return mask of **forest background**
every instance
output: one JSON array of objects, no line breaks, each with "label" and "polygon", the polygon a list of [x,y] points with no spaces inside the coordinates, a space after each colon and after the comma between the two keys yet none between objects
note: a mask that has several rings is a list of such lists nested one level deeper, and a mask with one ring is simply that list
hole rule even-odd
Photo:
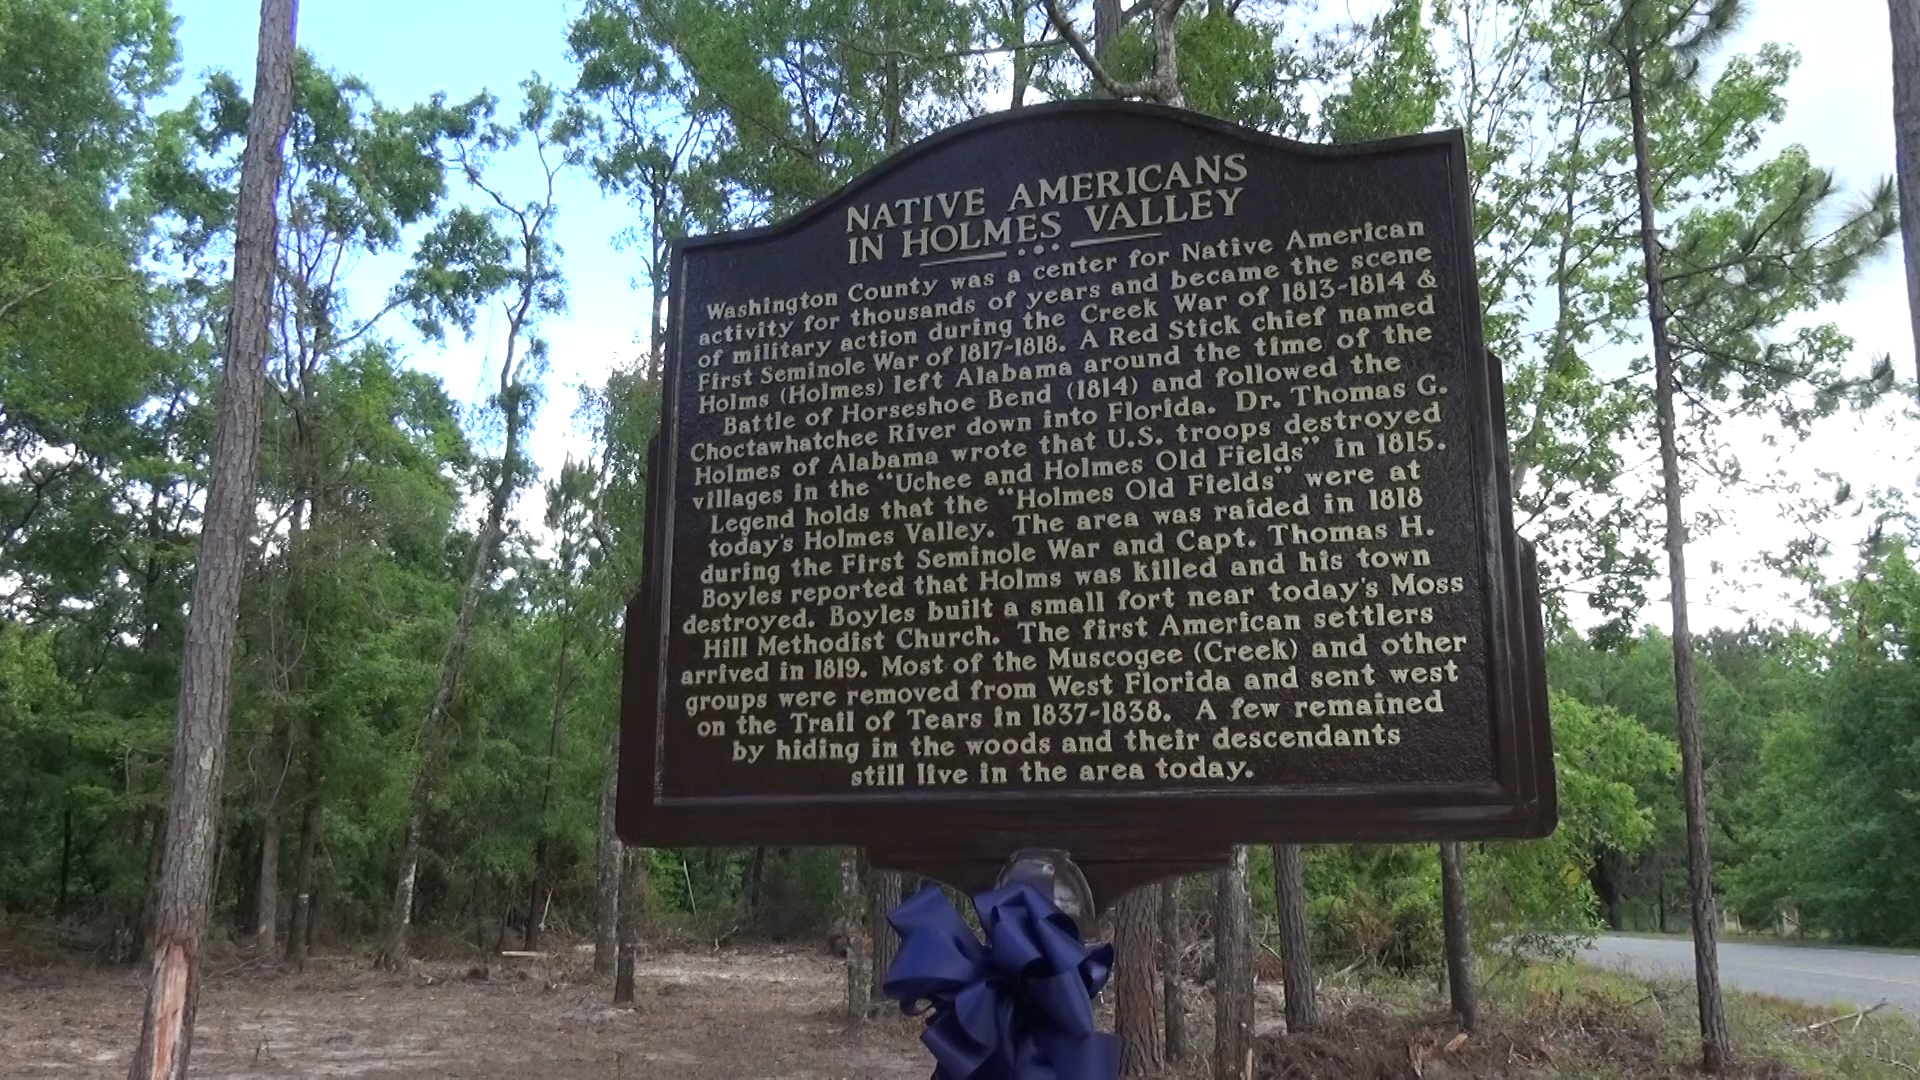
[{"label": "forest background", "polygon": [[[610,950],[618,910],[721,934],[809,937],[896,886],[822,851],[620,851],[608,826],[621,607],[637,581],[647,439],[655,422],[663,244],[673,236],[778,220],[916,139],[969,115],[1092,90],[1035,2],[592,0],[580,5],[341,6],[305,12],[281,223],[261,486],[245,587],[215,903],[220,930],[298,960],[312,947],[534,949],[543,931],[593,933]],[[1700,715],[1722,906],[1744,925],[1864,944],[1920,945],[1920,796],[1920,670],[1910,649],[1920,590],[1912,559],[1912,354],[1894,257],[1881,8],[1768,3],[1655,100],[1649,121],[1680,350],[1682,449],[1701,578]],[[247,94],[250,55],[251,8],[144,0],[16,0],[0,10],[0,775],[0,911],[47,920],[70,946],[124,960],[148,948],[162,846],[180,650],[204,487]],[[1541,548],[1555,642],[1549,664],[1565,823],[1550,841],[1468,846],[1467,875],[1482,946],[1564,949],[1601,927],[1683,928],[1686,888],[1669,645],[1657,623],[1662,522],[1625,110],[1592,46],[1593,5],[1561,0],[1396,0],[1371,6],[1214,0],[1180,15],[1181,77],[1188,106],[1288,137],[1342,141],[1459,125],[1470,137],[1489,335],[1506,364],[1519,522]],[[1440,871],[1433,847],[1309,848],[1305,865],[1314,948],[1325,963],[1423,971],[1440,963]],[[1168,892],[1176,933],[1207,934],[1210,881]],[[1117,34],[1109,60],[1128,77],[1146,74],[1150,51],[1136,25]],[[1268,853],[1254,851],[1252,904],[1268,929],[1275,909]]]}]

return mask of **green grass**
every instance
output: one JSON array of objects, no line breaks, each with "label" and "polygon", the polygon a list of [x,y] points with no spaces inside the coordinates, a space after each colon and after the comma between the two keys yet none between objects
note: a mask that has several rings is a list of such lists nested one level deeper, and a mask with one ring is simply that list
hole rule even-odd
[{"label": "green grass", "polygon": [[[1747,932],[1733,933],[1722,932],[1717,939],[1722,942],[1727,942],[1822,950],[1841,950],[1900,955],[1920,955],[1920,949],[1884,946],[1851,945],[1804,937],[1786,938],[1768,934]],[[1608,936],[1670,941],[1691,941],[1689,933],[1646,931],[1607,931]]]},{"label": "green grass", "polygon": [[[1735,1061],[1748,1070],[1766,1076],[1769,1066],[1783,1065],[1817,1077],[1874,1078],[1912,1077],[1916,1074],[1901,1065],[1920,1069],[1920,1028],[1904,1014],[1887,1007],[1861,1019],[1808,1031],[1810,1027],[1836,1017],[1834,1011],[1776,998],[1730,991],[1724,997]],[[1633,1015],[1636,1028],[1657,1038],[1660,1064],[1678,1071],[1698,1062],[1698,1027],[1696,999],[1691,981],[1647,979],[1573,963],[1530,966],[1503,988],[1497,981],[1487,995],[1499,1008],[1538,1009],[1545,1003],[1584,1005],[1605,1013]],[[1594,1063],[1596,1076],[1605,1074],[1604,1063]]]},{"label": "green grass", "polygon": [[[1428,1046],[1432,1061],[1452,1056],[1456,1069],[1474,1076],[1547,1076],[1601,1080],[1650,1080],[1655,1077],[1697,1075],[1700,1048],[1692,982],[1650,979],[1571,962],[1504,965],[1491,961],[1484,967],[1478,1030],[1456,1053],[1439,1050],[1451,1040],[1443,1000],[1432,981],[1401,979],[1330,979],[1324,993],[1332,1032],[1344,1027],[1369,1027],[1375,1041],[1386,1041],[1378,1021],[1363,1019],[1370,1012],[1386,1013],[1395,1045]],[[1835,1011],[1757,995],[1729,992],[1725,997],[1734,1058],[1728,1076],[1913,1080],[1920,1071],[1920,1024],[1894,1009],[1887,1007],[1864,1017],[1808,1030],[1836,1016]]]}]

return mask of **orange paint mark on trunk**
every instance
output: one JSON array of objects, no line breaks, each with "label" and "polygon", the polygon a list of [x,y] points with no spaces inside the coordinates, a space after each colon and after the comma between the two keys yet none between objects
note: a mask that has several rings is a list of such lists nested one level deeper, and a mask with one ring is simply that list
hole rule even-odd
[{"label": "orange paint mark on trunk", "polygon": [[159,954],[155,975],[154,1010],[154,1051],[151,1078],[162,1080],[173,1075],[177,1048],[184,1035],[184,1023],[192,956],[183,943],[171,942]]}]

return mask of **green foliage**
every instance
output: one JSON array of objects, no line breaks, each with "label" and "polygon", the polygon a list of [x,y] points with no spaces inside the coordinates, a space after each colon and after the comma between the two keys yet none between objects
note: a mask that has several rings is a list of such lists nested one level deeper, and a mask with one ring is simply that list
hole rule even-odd
[{"label": "green foliage", "polygon": [[[1601,926],[1599,905],[1589,875],[1603,852],[1631,858],[1655,838],[1656,819],[1643,791],[1671,791],[1679,763],[1676,745],[1620,712],[1556,692],[1551,703],[1560,812],[1560,827],[1549,839],[1468,845],[1466,867],[1478,946],[1518,954],[1565,954]],[[1438,852],[1432,845],[1311,848],[1308,861],[1309,912],[1316,949],[1338,966],[1355,964],[1396,971],[1438,969],[1443,941]],[[1271,890],[1255,890],[1270,904]]]},{"label": "green foliage", "polygon": [[1766,733],[1753,798],[1766,812],[1759,819],[1750,857],[1730,875],[1729,886],[1745,910],[1757,913],[1797,912],[1802,928],[1850,941],[1909,946],[1920,944],[1920,872],[1911,855],[1920,843],[1920,784],[1913,780],[1920,765],[1920,671],[1912,646],[1920,624],[1920,582],[1906,542],[1894,541],[1869,557],[1848,594],[1844,622],[1832,645],[1825,691]]},{"label": "green foliage", "polygon": [[[1279,10],[1264,18],[1254,5],[1187,5],[1176,29],[1178,67],[1187,108],[1275,134],[1299,137],[1306,132],[1307,119],[1300,93],[1310,59],[1287,46]],[[1153,70],[1152,45],[1139,19],[1128,24],[1114,42],[1109,63],[1112,73],[1123,82],[1138,80]],[[1084,88],[1057,86],[1064,91]]]},{"label": "green foliage", "polygon": [[[130,422],[128,414],[166,367],[144,333],[150,313],[148,283],[139,262],[146,245],[147,200],[139,183],[143,154],[152,130],[147,106],[172,82],[176,49],[170,17],[162,0],[16,0],[0,11],[0,433],[9,453],[24,457],[41,446],[84,453],[110,453]],[[11,475],[0,484],[0,514],[11,509],[5,500],[19,497]],[[28,488],[60,483],[29,476]]]},{"label": "green foliage", "polygon": [[194,337],[198,314],[148,271],[152,220],[162,205],[147,177],[158,154],[151,105],[173,80],[176,48],[165,4],[24,0],[0,7],[0,658],[0,745],[10,760],[0,785],[9,825],[0,835],[0,906],[98,916],[139,902],[139,873],[155,836],[154,811],[163,796],[174,682],[206,429],[202,394],[209,350]]},{"label": "green foliage", "polygon": [[1501,947],[1514,953],[1564,954],[1601,925],[1599,902],[1592,888],[1591,869],[1604,857],[1633,857],[1653,842],[1656,824],[1650,793],[1672,791],[1679,766],[1677,745],[1611,708],[1592,706],[1558,692],[1551,699],[1560,817],[1559,829],[1548,839],[1522,843],[1481,845],[1469,868],[1477,927]]},{"label": "green foliage", "polygon": [[1331,142],[1342,143],[1420,132],[1432,126],[1446,91],[1436,60],[1431,31],[1423,19],[1424,0],[1396,0],[1374,20],[1350,55],[1339,66],[1351,71],[1347,87],[1327,96],[1320,125],[1323,136]]},{"label": "green foliage", "polygon": [[621,133],[618,145],[602,158],[603,176],[621,186],[633,176],[655,133],[669,133],[682,122],[703,130],[701,192],[691,200],[720,222],[762,223],[786,217],[877,163],[890,152],[975,113],[976,76],[963,57],[977,26],[973,8],[955,2],[909,3],[904,0],[831,0],[819,4],[789,0],[596,0],[586,5],[570,31],[570,48],[581,64],[580,90],[613,108]]},{"label": "green foliage", "polygon": [[1433,845],[1315,847],[1308,850],[1306,864],[1308,915],[1316,951],[1342,966],[1356,964],[1400,972],[1429,969],[1440,959],[1443,940],[1438,852]]}]

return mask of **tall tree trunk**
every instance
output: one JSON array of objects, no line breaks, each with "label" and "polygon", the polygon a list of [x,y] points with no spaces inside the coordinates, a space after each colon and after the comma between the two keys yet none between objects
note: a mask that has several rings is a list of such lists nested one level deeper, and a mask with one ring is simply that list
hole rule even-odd
[{"label": "tall tree trunk", "polygon": [[422,761],[409,804],[409,812],[400,861],[400,870],[390,911],[384,953],[380,960],[381,966],[396,970],[403,966],[410,955],[410,935],[418,866],[427,807],[430,800],[430,792],[422,783],[428,766]]},{"label": "tall tree trunk", "polygon": [[[408,825],[399,866],[382,961],[389,969],[402,966],[410,954],[411,917],[421,843],[439,763],[439,743],[449,719],[464,664],[464,656],[483,596],[493,577],[494,561],[517,471],[520,406],[512,400],[510,375],[503,374],[502,402],[507,414],[503,466],[490,502],[488,517],[477,540],[461,604],[443,661],[440,677],[419,735],[420,748],[410,800]],[[511,347],[503,371],[513,371],[514,360]]]},{"label": "tall tree trunk", "polygon": [[618,949],[614,994],[614,1004],[627,1004],[633,1002],[635,969],[641,936],[641,924],[645,915],[647,883],[644,851],[636,847],[623,847],[621,857],[622,868],[620,873],[618,929]]},{"label": "tall tree trunk", "polygon": [[302,939],[302,944],[305,951],[302,956],[303,963],[306,956],[312,955],[317,934],[317,927],[323,916],[324,908],[323,900],[325,895],[323,891],[324,881],[316,876],[312,882],[311,897],[309,903],[309,916]]},{"label": "tall tree trunk", "polygon": [[595,944],[593,968],[596,977],[614,973],[618,946],[617,926],[620,909],[621,843],[617,835],[615,816],[619,754],[619,729],[617,721],[609,739],[608,761],[600,799],[595,891]]},{"label": "tall tree trunk", "polygon": [[[275,673],[274,721],[264,773],[256,778],[257,788],[255,808],[260,830],[259,862],[255,887],[253,914],[256,956],[272,959],[278,954],[277,930],[280,901],[280,863],[282,801],[295,747],[296,732],[292,704],[295,660],[283,654],[268,657]],[[310,489],[306,424],[296,423],[296,458],[301,492],[295,496],[289,516],[286,544],[288,553],[287,576],[297,590],[304,568],[304,533],[309,524],[305,508],[311,504],[305,491]],[[277,631],[269,648],[273,653],[299,653],[283,644]]]},{"label": "tall tree trunk", "polygon": [[[281,818],[282,800],[294,750],[293,722],[283,700],[276,709],[275,729],[269,741],[270,755],[258,794],[256,809],[260,832],[259,853],[253,912],[256,956],[277,959],[282,827]],[[290,545],[299,545],[299,516],[297,512],[291,527]]]},{"label": "tall tree trunk", "polygon": [[[756,917],[763,898],[764,879],[767,850],[763,845],[752,848],[743,889],[746,912],[750,919]],[[896,880],[893,889],[894,904],[898,903],[901,890],[901,884]]]},{"label": "tall tree trunk", "polygon": [[1662,285],[1661,247],[1653,202],[1642,53],[1630,43],[1627,58],[1638,198],[1649,318],[1655,362],[1655,395],[1665,507],[1676,697],[1676,716],[1682,761],[1682,780],[1688,851],[1688,870],[1703,1067],[1708,1074],[1722,1072],[1728,1054],[1730,1037],[1721,994],[1717,956],[1717,924],[1695,686],[1695,671],[1686,592],[1685,531],[1677,446],[1674,367]]},{"label": "tall tree trunk", "polygon": [[[476,538],[458,612],[443,657],[440,676],[417,736],[418,747],[409,813],[382,962],[387,968],[402,966],[409,955],[412,905],[421,842],[439,764],[440,749],[463,671],[465,654],[484,594],[494,579],[496,554],[504,533],[505,516],[519,482],[522,430],[529,418],[521,382],[523,334],[529,328],[540,286],[540,232],[529,233],[523,219],[517,293],[507,306],[508,324],[496,398],[504,414],[504,432],[499,472],[490,491],[486,517]],[[548,198],[553,198],[549,175]]]},{"label": "tall tree trunk", "polygon": [[146,951],[147,944],[156,939],[162,867],[165,853],[164,834],[166,825],[156,810],[149,815],[150,821],[146,834],[147,856],[139,911],[131,929],[132,937],[128,957],[136,956]]},{"label": "tall tree trunk", "polygon": [[254,97],[242,159],[231,300],[224,333],[225,358],[186,638],[181,659],[168,831],[147,1000],[129,1075],[134,1080],[186,1080],[199,984],[199,950],[210,912],[229,719],[233,649],[240,595],[254,521],[265,360],[269,345],[269,312],[276,262],[276,203],[283,165],[283,145],[291,118],[296,0],[262,0]]},{"label": "tall tree trunk", "polygon": [[1317,1024],[1317,1004],[1310,931],[1307,919],[1303,853],[1299,845],[1275,845],[1273,849],[1275,894],[1280,935],[1286,1025],[1290,1033],[1311,1031]]},{"label": "tall tree trunk", "polygon": [[[1111,47],[1117,39],[1122,26],[1123,14],[1122,0],[1093,0],[1093,37],[1092,42],[1095,58],[1111,71]],[[1096,82],[1095,93],[1099,96],[1109,96]]]},{"label": "tall tree trunk", "polygon": [[1464,874],[1462,849],[1458,842],[1443,842],[1439,845],[1442,883],[1444,950],[1451,1009],[1458,1024],[1465,1032],[1474,1030],[1476,1022],[1476,999],[1472,968],[1471,922]]},{"label": "tall tree trunk", "polygon": [[1182,970],[1183,938],[1181,922],[1181,878],[1165,880],[1159,885],[1159,958],[1165,1026],[1165,1060],[1170,1064],[1184,1063],[1191,1055]]},{"label": "tall tree trunk", "polygon": [[555,695],[551,715],[549,744],[537,824],[539,831],[534,854],[533,878],[530,890],[528,918],[525,929],[523,947],[528,952],[537,951],[547,896],[548,822],[554,787],[554,779],[561,752],[565,703],[570,686],[569,657],[571,638],[569,627],[563,623],[562,636],[557,661]]},{"label": "tall tree trunk", "polygon": [[855,848],[843,848],[840,854],[840,926],[846,949],[846,1005],[849,1020],[859,1024],[865,1017],[870,997],[868,977],[865,966],[867,951],[863,921],[865,904],[859,869],[859,851]]},{"label": "tall tree trunk", "polygon": [[228,883],[220,876],[231,865],[234,870],[231,893],[234,916],[233,931],[250,939],[258,929],[252,921],[256,910],[255,898],[258,876],[258,832],[252,823],[245,823],[236,832],[223,821],[224,833],[217,862],[212,894],[216,899],[223,895],[223,887]]},{"label": "tall tree trunk", "polygon": [[1622,916],[1620,906],[1620,857],[1616,851],[1602,850],[1597,856],[1591,878],[1591,883],[1601,904],[1603,921],[1607,929],[1617,931],[1623,929]]},{"label": "tall tree trunk", "polygon": [[1912,0],[1889,0],[1893,85],[1893,113],[1897,175],[1907,287],[1916,354],[1916,368],[1920,370],[1920,4]]},{"label": "tall tree trunk", "polygon": [[1658,932],[1664,934],[1669,932],[1667,893],[1664,867],[1656,861],[1656,883],[1655,924]]},{"label": "tall tree trunk", "polygon": [[1026,18],[1031,0],[1012,0],[1007,6],[1010,25],[1013,31],[1012,40],[1006,42],[1010,47],[1010,89],[1009,108],[1015,110],[1022,108],[1030,84],[1033,61],[1027,46]]},{"label": "tall tree trunk", "polygon": [[544,839],[537,841],[534,855],[535,865],[529,891],[527,915],[522,934],[522,949],[529,952],[537,952],[546,910],[548,897],[546,877],[542,869],[548,856]]},{"label": "tall tree trunk", "polygon": [[1157,892],[1144,886],[1126,894],[1114,907],[1115,956],[1115,1031],[1121,1045],[1121,1074],[1129,1077],[1157,1072],[1164,1063],[1156,995],[1158,981],[1155,961]]},{"label": "tall tree trunk", "polygon": [[1182,4],[1181,0],[1160,0],[1153,7],[1152,39],[1154,43],[1155,88],[1154,93],[1160,103],[1175,108],[1185,108],[1184,91],[1179,75],[1177,56],[1177,30],[1178,14]]},{"label": "tall tree trunk", "polygon": [[1215,1040],[1212,1067],[1213,1080],[1250,1080],[1253,1046],[1254,994],[1247,847],[1236,846],[1227,867],[1218,872],[1214,918],[1215,972]]},{"label": "tall tree trunk", "polygon": [[[287,962],[297,971],[304,971],[310,943],[313,912],[312,898],[316,852],[323,819],[323,806],[317,770],[309,768],[309,787],[304,800],[294,875],[294,897],[290,912],[287,947]],[[317,750],[317,746],[309,746],[310,759]]]},{"label": "tall tree trunk", "polygon": [[278,957],[277,927],[279,903],[279,872],[281,835],[278,791],[274,791],[258,808],[261,815],[258,874],[254,900],[255,940],[256,955],[271,960]]},{"label": "tall tree trunk", "polygon": [[66,805],[62,811],[62,834],[57,897],[55,911],[57,917],[65,917],[69,904],[69,889],[72,858],[72,846],[73,830],[71,805]]},{"label": "tall tree trunk", "polygon": [[869,924],[872,928],[872,965],[869,986],[870,999],[875,1002],[884,1001],[881,986],[897,954],[898,940],[885,918],[901,903],[902,875],[896,871],[878,870],[873,873]]}]

